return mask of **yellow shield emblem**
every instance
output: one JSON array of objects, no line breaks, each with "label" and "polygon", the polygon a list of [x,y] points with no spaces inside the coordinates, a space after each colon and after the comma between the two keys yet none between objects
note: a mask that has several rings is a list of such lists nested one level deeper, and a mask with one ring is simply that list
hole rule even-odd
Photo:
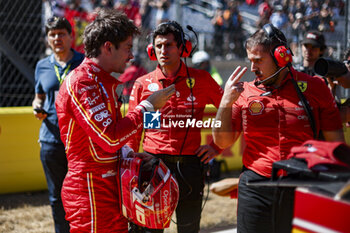
[{"label": "yellow shield emblem", "polygon": [[195,79],[193,78],[187,78],[186,81],[187,85],[189,88],[193,88],[195,84]]},{"label": "yellow shield emblem", "polygon": [[301,92],[305,92],[307,88],[307,82],[305,81],[298,81],[297,83],[301,91]]}]

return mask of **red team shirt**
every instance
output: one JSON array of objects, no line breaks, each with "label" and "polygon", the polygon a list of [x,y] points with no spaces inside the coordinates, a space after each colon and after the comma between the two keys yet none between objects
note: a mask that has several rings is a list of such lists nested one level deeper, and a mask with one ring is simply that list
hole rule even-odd
[{"label": "red team shirt", "polygon": [[[162,72],[159,66],[152,72],[137,79],[134,85],[129,102],[129,111],[131,111],[143,100],[147,99],[153,92],[175,83],[176,92],[160,111],[161,115],[161,129],[149,129],[145,131],[145,135],[143,143],[143,150],[155,154],[179,155],[182,145],[184,144],[182,155],[193,155],[200,145],[201,141],[200,128],[190,126],[186,137],[187,126],[183,128],[178,126],[164,127],[169,126],[170,122],[178,122],[182,121],[186,123],[189,119],[202,120],[204,113],[205,105],[212,104],[218,108],[222,97],[223,91],[219,85],[213,79],[207,71],[188,68],[189,74],[193,85],[191,94],[190,82],[188,77],[186,67],[182,61],[180,70],[175,77],[165,77]],[[128,145],[136,151],[138,151],[142,132],[139,132],[136,136],[128,142]]]},{"label": "red team shirt", "polygon": [[[234,131],[243,132],[244,137],[247,145],[243,154],[243,163],[246,168],[250,169],[263,176],[267,177],[271,177],[272,162],[286,159],[292,146],[300,145],[305,141],[313,138],[313,133],[306,113],[292,83],[290,74],[288,74],[281,87],[272,91],[270,95],[260,96],[267,91],[256,87],[253,82],[244,83],[244,91],[233,106],[232,113],[232,122]],[[310,76],[292,69],[293,75],[312,109],[317,129],[320,130],[331,131],[341,129],[342,125],[338,109],[330,90],[320,78]]]}]

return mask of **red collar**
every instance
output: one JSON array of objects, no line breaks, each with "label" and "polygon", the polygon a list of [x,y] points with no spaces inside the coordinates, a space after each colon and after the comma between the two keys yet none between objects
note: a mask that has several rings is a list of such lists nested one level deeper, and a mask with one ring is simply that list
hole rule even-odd
[{"label": "red collar", "polygon": [[101,79],[105,80],[106,81],[117,82],[118,85],[122,83],[118,79],[114,77],[109,73],[104,70],[97,64],[90,59],[86,57],[85,58],[82,64],[86,64],[88,67],[88,72],[89,74],[93,74],[97,76],[97,77],[101,77],[99,79],[99,81],[103,81]]},{"label": "red collar", "polygon": [[183,61],[181,61],[180,68],[176,75],[170,77],[166,77],[163,73],[159,65],[157,67],[155,71],[155,79],[158,81],[166,82],[169,85],[175,82],[178,78],[183,77],[187,77],[187,71],[186,66]]}]

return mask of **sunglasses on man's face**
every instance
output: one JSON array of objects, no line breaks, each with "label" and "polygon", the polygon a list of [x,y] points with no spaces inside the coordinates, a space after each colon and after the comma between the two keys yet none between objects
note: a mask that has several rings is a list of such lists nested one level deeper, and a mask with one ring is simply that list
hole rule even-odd
[{"label": "sunglasses on man's face", "polygon": [[47,19],[47,23],[52,23],[59,20],[60,18],[56,16],[52,16],[54,17],[49,17],[51,18]]},{"label": "sunglasses on man's face", "polygon": [[343,64],[350,65],[350,60],[346,60],[342,62],[345,63]]}]

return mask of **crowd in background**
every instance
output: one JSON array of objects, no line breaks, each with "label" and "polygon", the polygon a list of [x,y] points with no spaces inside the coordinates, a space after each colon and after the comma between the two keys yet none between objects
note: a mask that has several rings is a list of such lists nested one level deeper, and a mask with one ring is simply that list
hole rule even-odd
[{"label": "crowd in background", "polygon": [[[267,23],[271,23],[286,34],[290,43],[291,48],[298,56],[298,46],[302,38],[306,31],[313,30],[330,33],[335,31],[339,17],[344,16],[345,12],[345,5],[344,0],[254,0],[216,0],[210,1],[190,0],[185,4],[196,4],[200,7],[212,10],[213,14],[208,16],[212,25],[212,38],[211,43],[207,44],[205,49],[213,55],[212,57],[218,60],[229,60],[245,57],[245,52],[243,44],[245,39],[249,34],[244,27],[244,19],[240,13],[240,8],[243,4],[257,8],[257,18],[255,27],[258,28]],[[102,8],[114,8],[122,11],[140,27],[145,38],[159,23],[170,20],[174,20],[169,13],[169,9],[176,0],[44,0],[46,8],[46,18],[52,15],[63,16],[67,18],[73,26],[75,37],[75,44],[74,48],[83,52],[81,37],[83,30],[87,23],[91,21],[98,10]],[[136,46],[138,50],[145,46],[142,42]],[[195,15],[189,17],[195,17]]]},{"label": "crowd in background", "polygon": [[[325,33],[331,33],[335,32],[335,28],[340,17],[344,16],[345,12],[345,3],[341,0],[332,1],[328,0],[286,0],[282,1],[272,0],[263,0],[258,6],[259,19],[257,22],[257,27],[261,27],[265,24],[269,22],[286,34],[290,42],[290,46],[294,53],[298,54],[298,46],[304,35],[307,31],[316,30]],[[331,47],[329,53],[333,53]]]}]

